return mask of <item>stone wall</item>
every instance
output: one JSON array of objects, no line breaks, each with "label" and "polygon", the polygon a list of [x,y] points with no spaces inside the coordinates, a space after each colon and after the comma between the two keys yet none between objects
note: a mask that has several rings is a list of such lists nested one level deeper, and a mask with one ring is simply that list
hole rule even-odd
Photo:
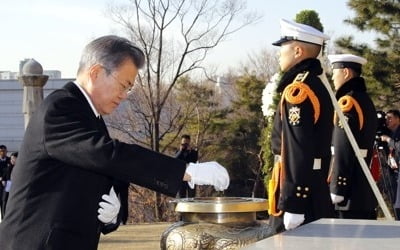
[{"label": "stone wall", "polygon": [[[9,152],[18,151],[22,141],[24,133],[24,117],[22,111],[23,86],[18,80],[0,80],[0,145],[3,144],[7,146]],[[62,87],[65,83],[75,79],[49,79],[44,88],[44,97],[56,89]]]}]

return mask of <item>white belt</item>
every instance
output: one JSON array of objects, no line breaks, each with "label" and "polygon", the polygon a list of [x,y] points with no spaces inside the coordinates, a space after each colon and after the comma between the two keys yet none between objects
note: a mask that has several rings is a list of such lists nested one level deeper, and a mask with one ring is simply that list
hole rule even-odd
[{"label": "white belt", "polygon": [[[313,164],[313,170],[320,170],[321,168],[321,158],[315,158]],[[274,161],[275,163],[279,161],[281,161],[281,156],[279,155],[274,155]]]},{"label": "white belt", "polygon": [[[359,149],[359,151],[361,155],[363,158],[367,157],[368,150],[366,149]],[[335,150],[333,146],[331,146],[331,152],[333,156],[334,154],[334,152]]]},{"label": "white belt", "polygon": [[321,168],[321,158],[315,158],[314,161],[313,166],[313,170],[320,170]]},{"label": "white belt", "polygon": [[367,157],[368,150],[366,149],[360,149],[360,151],[359,149],[360,153],[363,158]]}]

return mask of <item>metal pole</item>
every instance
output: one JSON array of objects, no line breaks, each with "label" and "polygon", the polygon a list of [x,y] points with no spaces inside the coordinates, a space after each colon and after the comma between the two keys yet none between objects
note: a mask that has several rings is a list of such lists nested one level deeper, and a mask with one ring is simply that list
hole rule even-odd
[{"label": "metal pole", "polygon": [[357,143],[351,130],[347,122],[346,121],[343,113],[339,106],[339,105],[328,81],[325,74],[325,69],[323,73],[320,77],[324,85],[328,91],[332,102],[342,124],[346,134],[349,140],[354,151],[362,169],[368,181],[369,185],[370,185],[379,204],[387,220],[394,220],[390,213],[388,208],[377,186],[361,153]]}]

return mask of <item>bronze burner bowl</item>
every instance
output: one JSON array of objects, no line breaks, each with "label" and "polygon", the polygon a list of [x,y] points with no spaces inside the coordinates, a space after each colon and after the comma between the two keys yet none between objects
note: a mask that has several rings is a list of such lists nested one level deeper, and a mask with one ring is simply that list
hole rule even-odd
[{"label": "bronze burner bowl", "polygon": [[261,221],[257,221],[255,212],[267,210],[267,199],[240,197],[205,197],[203,198],[190,198],[176,199],[171,202],[176,203],[175,211],[179,212],[181,216],[181,221],[175,223],[168,228],[162,235],[160,245],[161,249],[176,250],[199,249],[236,249],[265,238],[270,235],[268,223]]}]

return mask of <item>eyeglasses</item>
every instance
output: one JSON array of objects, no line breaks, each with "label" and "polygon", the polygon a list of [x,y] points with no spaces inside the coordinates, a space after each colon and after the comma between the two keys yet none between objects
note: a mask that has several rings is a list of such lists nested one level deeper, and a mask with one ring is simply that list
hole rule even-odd
[{"label": "eyeglasses", "polygon": [[111,76],[117,83],[118,81],[119,87],[119,92],[122,93],[130,94],[131,90],[132,91],[133,86],[134,85],[129,82],[129,84],[127,85],[122,82],[113,75],[111,70],[103,66],[101,66],[105,69],[109,76]]}]

